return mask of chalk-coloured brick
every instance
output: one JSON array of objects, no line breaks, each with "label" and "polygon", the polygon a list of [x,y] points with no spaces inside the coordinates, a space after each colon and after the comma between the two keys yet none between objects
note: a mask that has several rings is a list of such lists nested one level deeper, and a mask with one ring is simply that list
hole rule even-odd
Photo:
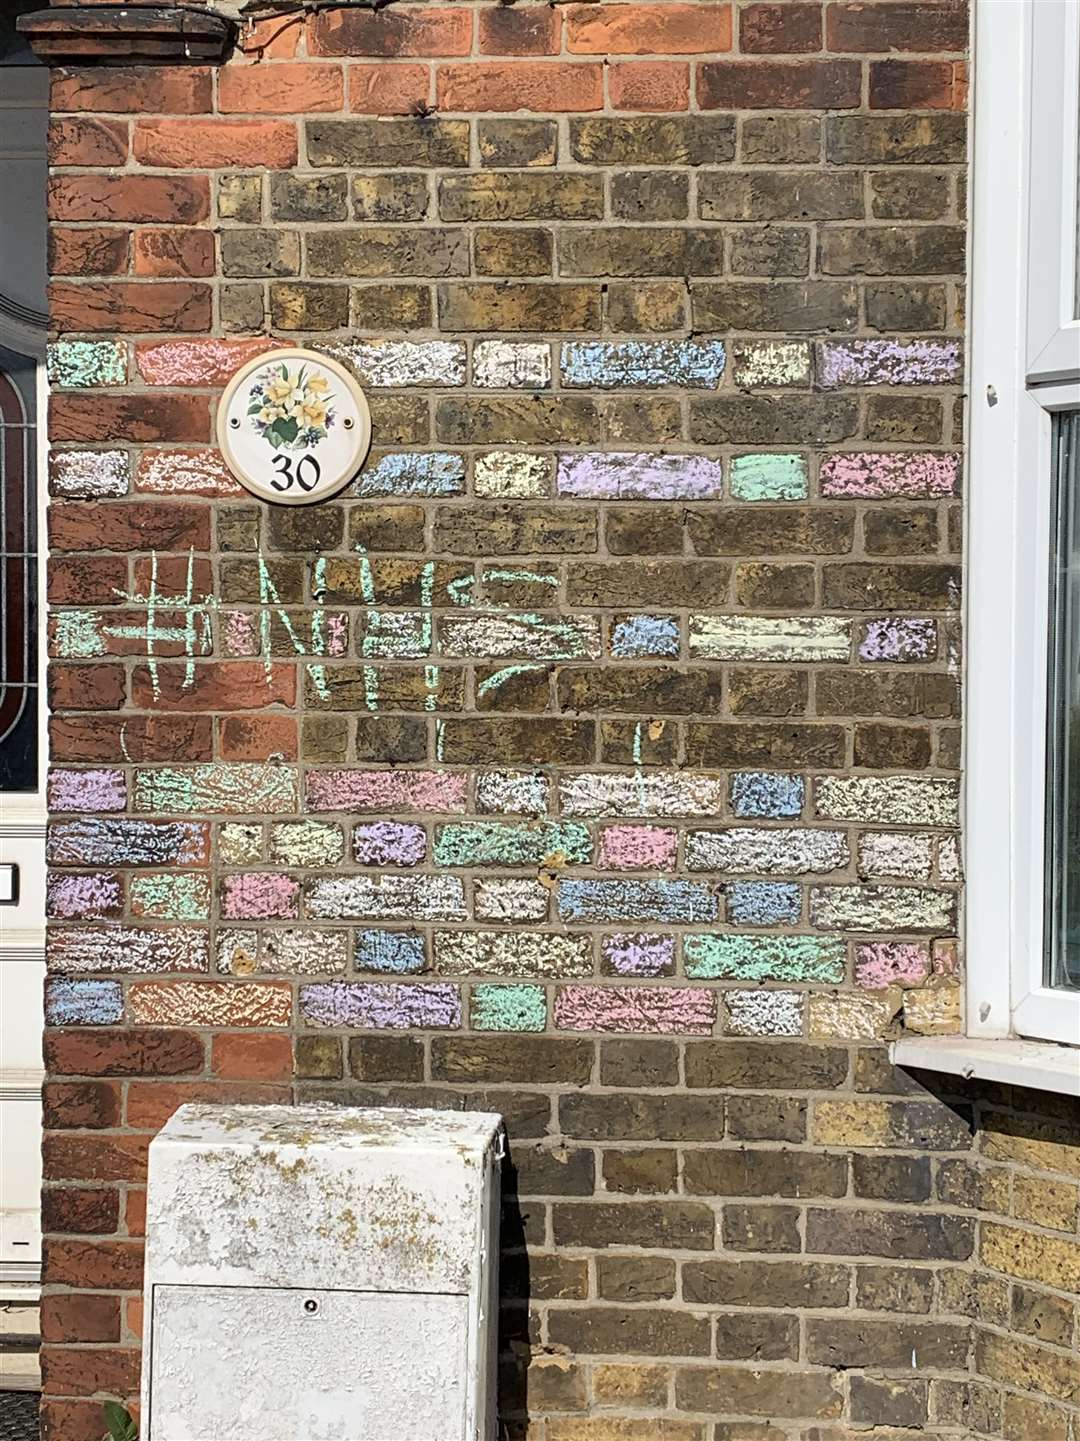
[{"label": "chalk-coloured brick", "polygon": [[47,375],[51,387],[67,389],[123,385],[126,379],[127,367],[127,346],[124,341],[108,340],[73,340],[66,339],[48,344],[47,349]]},{"label": "chalk-coloured brick", "polygon": [[540,1032],[547,1028],[547,1002],[544,987],[529,984],[509,985],[481,984],[471,988],[470,1011],[472,1029],[479,1031]]},{"label": "chalk-coloured brick", "polygon": [[326,867],[336,865],[344,856],[344,839],[340,828],[336,825],[310,820],[295,822],[282,822],[270,827],[270,856],[272,860],[287,867],[302,868]]},{"label": "chalk-coloured brick", "polygon": [[455,877],[441,876],[385,874],[379,877],[362,875],[310,881],[306,890],[306,909],[310,916],[322,919],[428,920],[465,920],[467,915],[462,882]]},{"label": "chalk-coloured brick", "polygon": [[57,659],[85,659],[103,656],[107,651],[107,644],[102,631],[102,617],[89,610],[74,609],[56,613],[51,618],[51,652]]},{"label": "chalk-coloured brick", "polygon": [[725,1030],[727,1034],[747,1036],[790,1036],[801,1035],[803,1031],[806,997],[798,992],[757,989],[753,990],[731,990],[723,993],[727,1016]]},{"label": "chalk-coloured brick", "polygon": [[354,493],[360,498],[383,497],[444,497],[462,493],[465,488],[465,461],[460,455],[449,453],[408,452],[387,454],[363,470],[354,485]]},{"label": "chalk-coloured brick", "polygon": [[828,498],[932,499],[949,497],[956,494],[959,480],[959,457],[954,454],[922,452],[881,453],[875,452],[829,454],[822,462],[820,470],[820,488],[822,496]]},{"label": "chalk-coloured brick", "polygon": [[62,770],[50,769],[48,780],[48,804],[51,812],[116,812],[126,810],[127,792],[124,771],[108,769]]},{"label": "chalk-coloured brick", "polygon": [[491,865],[514,867],[560,864],[587,864],[592,858],[592,838],[587,826],[574,822],[529,822],[518,824],[501,824],[492,820],[443,824],[436,829],[433,856],[436,864],[442,866],[476,866]]},{"label": "chalk-coloured brick", "polygon": [[797,923],[801,917],[801,888],[794,883],[755,881],[730,882],[725,888],[728,921],[733,924],[763,926]]},{"label": "chalk-coloured brick", "polygon": [[645,869],[668,870],[674,868],[677,850],[678,834],[674,828],[653,826],[615,825],[602,829],[598,866],[603,869],[620,870],[636,870]]},{"label": "chalk-coloured brick", "polygon": [[920,986],[930,974],[931,960],[929,944],[922,942],[875,942],[858,944],[855,948],[855,979],[858,985],[869,990],[883,990],[893,986]]},{"label": "chalk-coloured brick", "polygon": [[495,451],[475,457],[473,471],[473,489],[476,496],[491,499],[525,499],[546,497],[549,493],[552,467],[549,456],[509,451]]},{"label": "chalk-coloured brick", "polygon": [[426,969],[426,949],[424,935],[415,931],[394,931],[374,929],[367,929],[357,932],[355,940],[355,970],[399,974],[417,973]]},{"label": "chalk-coloured brick", "polygon": [[50,919],[69,920],[101,919],[120,914],[124,903],[124,892],[121,878],[114,874],[76,874],[52,873],[47,880],[46,914]]},{"label": "chalk-coloured brick", "polygon": [[122,987],[118,981],[94,979],[77,980],[60,977],[48,977],[45,989],[45,1022],[49,1026],[94,1025],[113,1025],[122,1021],[124,1008]]},{"label": "chalk-coloured brick", "polygon": [[593,944],[591,936],[536,932],[468,931],[436,931],[435,936],[435,969],[442,974],[457,975],[519,976],[553,978],[589,976],[593,971]]},{"label": "chalk-coloured brick", "polygon": [[693,831],[687,837],[687,869],[750,874],[797,874],[829,872],[847,865],[850,857],[846,834],[842,831],[784,828],[743,827],[711,831]]},{"label": "chalk-coloured brick", "polygon": [[441,620],[439,628],[443,651],[448,657],[485,659],[522,658],[539,661],[598,657],[602,651],[598,618],[590,616],[555,617],[532,614],[453,616]]},{"label": "chalk-coloured brick", "polygon": [[203,921],[209,918],[211,900],[210,879],[206,876],[194,873],[164,874],[153,873],[133,876],[129,890],[131,914],[142,918],[182,921]]},{"label": "chalk-coloured brick", "polygon": [[319,929],[296,927],[265,929],[262,934],[258,963],[259,972],[298,974],[335,974],[347,971],[349,958],[349,931],[337,928]]},{"label": "chalk-coloured brick", "polygon": [[718,894],[708,885],[684,880],[595,880],[562,878],[558,888],[558,914],[567,923],[663,921],[672,924],[698,922],[715,919],[719,910]]},{"label": "chalk-coloured brick", "polygon": [[222,914],[232,920],[275,919],[293,919],[299,915],[299,882],[289,875],[271,872],[254,872],[226,876],[222,884]]},{"label": "chalk-coloured brick", "polygon": [[522,877],[478,878],[473,883],[475,917],[479,920],[519,924],[546,920],[548,916],[550,889],[538,880]]},{"label": "chalk-coloured brick", "polygon": [[604,972],[621,976],[654,977],[671,974],[675,964],[675,938],[673,934],[651,933],[615,933],[602,937],[601,952]]},{"label": "chalk-coloured brick", "polygon": [[812,887],[810,894],[810,916],[812,924],[820,929],[857,931],[924,930],[951,931],[955,925],[956,894],[922,887],[872,886],[852,886]]},{"label": "chalk-coloured brick", "polygon": [[949,836],[942,839],[939,846],[939,856],[938,860],[939,874],[942,881],[951,882],[959,882],[963,879],[962,864],[958,838],[954,836]]},{"label": "chalk-coloured brick", "polygon": [[134,983],[128,990],[128,1018],[135,1024],[159,1026],[198,1026],[232,1028],[276,1028],[289,1026],[292,1013],[292,987],[286,983],[238,981],[164,981]]},{"label": "chalk-coloured brick", "polygon": [[551,381],[551,358],[550,349],[547,343],[488,340],[475,343],[473,354],[473,384],[486,388],[519,388],[538,389],[548,387]]},{"label": "chalk-coloured brick", "polygon": [[166,450],[146,451],[140,457],[135,474],[136,491],[175,496],[241,497],[247,494],[232,474],[220,453],[216,451],[188,451],[171,448]]},{"label": "chalk-coloured brick", "polygon": [[492,771],[479,773],[476,780],[477,809],[483,813],[541,815],[548,810],[550,783],[545,775],[527,772]]},{"label": "chalk-coloured brick", "polygon": [[716,1020],[717,998],[716,992],[699,988],[599,985],[567,985],[559,988],[554,1005],[554,1023],[559,1030],[636,1033],[710,1035]]},{"label": "chalk-coloured brick", "polygon": [[937,624],[933,619],[914,617],[887,617],[868,621],[864,624],[858,650],[860,659],[871,662],[917,662],[933,660],[937,653]]},{"label": "chalk-coloured brick", "polygon": [[294,812],[298,809],[297,771],[293,766],[269,763],[234,763],[219,762],[183,768],[163,767],[138,768],[134,775],[134,807],[136,811],[169,814],[199,813],[204,814],[270,814]]},{"label": "chalk-coloured brick", "polygon": [[762,453],[737,456],[732,459],[730,471],[730,487],[732,498],[745,501],[794,501],[806,499],[808,492],[808,470],[806,460],[799,454]]},{"label": "chalk-coloured brick", "polygon": [[658,615],[634,614],[617,619],[613,625],[611,636],[611,655],[616,658],[639,658],[649,656],[678,657],[681,646],[680,624],[676,617]]},{"label": "chalk-coloured brick", "polygon": [[455,387],[466,384],[466,346],[458,341],[430,340],[417,342],[376,340],[372,341],[349,341],[323,346],[327,353],[341,360],[353,370],[362,384],[374,388],[413,388],[419,386]]},{"label": "chalk-coloured brick", "polygon": [[50,971],[63,973],[205,971],[209,966],[208,933],[205,928],[173,926],[155,928],[100,924],[90,927],[53,927],[49,929],[47,941],[47,963]]},{"label": "chalk-coloured brick", "polygon": [[427,836],[424,827],[416,824],[391,821],[364,822],[354,828],[352,835],[353,855],[358,864],[368,866],[412,866],[420,863],[427,853]]},{"label": "chalk-coloured brick", "polygon": [[702,500],[719,498],[722,494],[722,461],[706,456],[623,452],[604,452],[593,454],[560,456],[557,468],[557,489],[559,494],[586,499],[619,500]]},{"label": "chalk-coloured brick", "polygon": [[301,988],[299,1000],[301,1015],[310,1025],[362,1029],[457,1028],[461,1022],[460,995],[456,986],[444,983],[363,983],[330,982],[309,984]]},{"label": "chalk-coloured brick", "polygon": [[811,378],[811,348],[808,342],[763,341],[737,344],[734,349],[733,364],[734,382],[737,389],[746,390],[792,386],[809,386]]},{"label": "chalk-coloured brick", "polygon": [[817,373],[819,384],[824,387],[890,385],[926,385],[955,383],[962,375],[960,342],[949,340],[880,340],[818,341]]},{"label": "chalk-coloured brick", "polygon": [[653,388],[675,385],[687,388],[716,389],[725,368],[725,346],[721,341],[661,340],[591,341],[563,341],[561,367],[563,385],[574,387],[603,388]]},{"label": "chalk-coloured brick", "polygon": [[205,824],[180,821],[165,822],[131,819],[86,819],[51,823],[47,831],[46,854],[50,865],[104,866],[119,865],[127,867],[158,866],[201,866],[207,863],[209,852],[209,831]]},{"label": "chalk-coloured brick", "polygon": [[251,975],[258,969],[259,931],[247,928],[219,927],[215,931],[214,945],[215,969],[220,973],[240,976]]},{"label": "chalk-coloured brick", "polygon": [[51,493],[60,498],[77,499],[103,499],[126,495],[129,488],[129,467],[126,453],[119,450],[70,450],[54,452],[50,457],[49,465]]},{"label": "chalk-coloured brick", "polygon": [[692,657],[730,661],[767,662],[847,661],[851,656],[851,622],[840,618],[801,616],[786,617],[691,615],[689,621],[689,650]]},{"label": "chalk-coloured brick", "polygon": [[684,962],[687,976],[698,980],[733,979],[747,981],[826,982],[837,983],[843,981],[846,962],[846,944],[840,940],[807,936],[742,935],[708,933],[686,935],[683,942]]},{"label": "chalk-coloured brick", "polygon": [[139,373],[151,385],[176,386],[196,385],[205,387],[224,385],[241,366],[273,347],[273,342],[264,337],[236,340],[209,337],[169,340],[156,343],[141,343],[135,348]]},{"label": "chalk-coloured brick", "polygon": [[901,832],[864,832],[858,840],[859,875],[871,877],[881,876],[917,880],[930,880],[932,869],[933,836],[925,833]]},{"label": "chalk-coloured brick", "polygon": [[954,827],[959,823],[959,783],[952,779],[897,776],[873,777],[828,777],[818,777],[815,783],[815,813],[825,819],[896,825]]},{"label": "chalk-coloured brick", "polygon": [[906,991],[903,998],[902,1017],[904,1029],[917,1034],[931,1035],[938,1034],[958,1034],[961,1028],[962,991],[957,983],[942,985],[934,985]]},{"label": "chalk-coloured brick", "polygon": [[[263,828],[260,824],[237,822],[226,822],[217,828],[218,858],[223,865],[239,867],[262,860]],[[276,855],[273,859],[282,859]]]},{"label": "chalk-coloured brick", "polygon": [[894,988],[874,994],[857,993],[811,994],[808,1000],[808,1027],[810,1036],[816,1039],[839,1039],[860,1040],[880,1038],[888,1034],[900,1008],[902,992]]},{"label": "chalk-coloured brick", "polygon": [[309,770],[306,779],[307,808],[314,811],[377,812],[462,812],[466,809],[467,776],[457,773],[433,771],[388,770]]},{"label": "chalk-coloured brick", "polygon": [[801,776],[776,772],[737,772],[731,778],[731,805],[733,813],[741,819],[762,818],[776,819],[800,817],[805,801],[805,782]]},{"label": "chalk-coloured brick", "polygon": [[586,772],[560,776],[558,784],[561,810],[565,815],[581,817],[653,817],[708,816],[718,814],[724,804],[725,782],[722,777],[701,772],[686,774],[680,772],[651,770],[630,775],[605,772]]}]

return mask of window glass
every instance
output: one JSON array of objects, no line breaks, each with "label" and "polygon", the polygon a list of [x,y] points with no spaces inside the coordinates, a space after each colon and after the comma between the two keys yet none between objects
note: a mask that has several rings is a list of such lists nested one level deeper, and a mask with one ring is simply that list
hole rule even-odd
[{"label": "window glass", "polygon": [[37,583],[34,402],[35,361],[0,348],[0,791],[36,791],[38,782]]}]

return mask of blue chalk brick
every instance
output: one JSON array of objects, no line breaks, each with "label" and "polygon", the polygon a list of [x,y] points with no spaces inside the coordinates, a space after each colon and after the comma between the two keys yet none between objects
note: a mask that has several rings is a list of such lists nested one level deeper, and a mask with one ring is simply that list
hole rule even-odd
[{"label": "blue chalk brick", "polygon": [[121,1021],[123,1014],[123,991],[119,982],[113,980],[54,978],[47,980],[45,996],[46,1023],[51,1026],[78,1025],[111,1025]]},{"label": "blue chalk brick", "polygon": [[717,895],[704,883],[681,880],[607,880],[565,879],[559,884],[558,901],[559,916],[565,922],[656,921],[679,923],[716,919],[719,909]]},{"label": "blue chalk brick", "polygon": [[359,971],[368,971],[400,974],[420,972],[424,969],[426,959],[424,938],[422,934],[410,931],[388,931],[373,929],[361,931],[357,934],[355,952],[355,968]]},{"label": "blue chalk brick", "polygon": [[787,818],[801,816],[805,797],[805,782],[801,776],[774,772],[740,772],[732,776],[731,803],[734,814],[741,818]]},{"label": "blue chalk brick", "polygon": [[640,614],[628,617],[618,622],[613,629],[611,644],[612,657],[625,658],[635,658],[645,656],[678,657],[680,649],[679,622],[673,617]]},{"label": "blue chalk brick", "polygon": [[801,915],[801,889],[797,884],[776,882],[749,881],[729,883],[726,887],[728,921],[734,924],[765,926],[798,922]]}]

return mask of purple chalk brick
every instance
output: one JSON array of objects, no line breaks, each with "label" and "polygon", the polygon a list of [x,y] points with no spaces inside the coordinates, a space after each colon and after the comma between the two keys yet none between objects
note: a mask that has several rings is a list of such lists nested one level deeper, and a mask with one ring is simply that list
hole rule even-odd
[{"label": "purple chalk brick", "polygon": [[922,661],[933,659],[937,651],[937,625],[933,619],[913,617],[886,617],[867,621],[858,652],[861,659],[866,661],[889,662]]},{"label": "purple chalk brick", "polygon": [[958,380],[961,372],[960,345],[955,341],[909,340],[856,340],[841,342],[823,342],[819,344],[818,377],[821,385],[827,387],[847,385],[917,385],[946,384]]},{"label": "purple chalk brick", "polygon": [[398,811],[462,813],[466,805],[467,777],[461,774],[430,771],[375,771],[346,769],[308,772],[306,785],[308,808],[313,811]]},{"label": "purple chalk brick", "polygon": [[559,1030],[709,1035],[716,1020],[717,997],[715,992],[701,988],[571,985],[560,988],[555,1004],[555,1024]]},{"label": "purple chalk brick", "polygon": [[655,933],[616,933],[603,937],[601,946],[604,969],[618,975],[652,977],[671,973],[674,969],[675,947],[675,936]]},{"label": "purple chalk brick", "polygon": [[718,498],[722,493],[722,464],[720,460],[696,455],[659,455],[648,453],[612,452],[559,457],[557,473],[558,493],[581,498],[675,500]]},{"label": "purple chalk brick", "polygon": [[106,769],[86,770],[66,770],[52,769],[49,774],[48,789],[48,801],[51,812],[108,812],[123,811],[126,807],[127,794],[125,777],[123,771]]},{"label": "purple chalk brick", "polygon": [[358,825],[353,831],[353,847],[356,863],[367,866],[414,866],[424,859],[427,847],[426,832],[422,826],[388,821]]},{"label": "purple chalk brick", "polygon": [[461,1005],[458,987],[445,983],[419,983],[415,984],[324,982],[303,986],[300,993],[300,1010],[309,1023],[316,1025],[364,1029],[455,1028],[461,1024]]}]

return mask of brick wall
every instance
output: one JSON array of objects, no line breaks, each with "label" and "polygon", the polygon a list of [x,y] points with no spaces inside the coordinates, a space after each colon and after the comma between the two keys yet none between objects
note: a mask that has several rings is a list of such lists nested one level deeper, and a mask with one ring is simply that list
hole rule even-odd
[{"label": "brick wall", "polygon": [[[966,12],[953,2],[670,4],[402,6],[280,15],[246,28],[226,65],[59,69],[51,141],[51,861],[47,1058],[45,1380],[48,1437],[99,1441],[97,1394],[131,1395],[137,1385],[144,1163],[150,1134],[182,1099],[382,1101],[498,1108],[510,1126],[502,1406],[507,1436],[532,1441],[838,1441],[855,1434],[1078,1439],[1074,1338],[1080,1157],[1075,1107],[891,1071],[887,1039],[959,1027],[957,810]],[[371,398],[376,443],[362,477],[342,499],[311,509],[271,509],[246,497],[209,443],[221,385],[274,337],[324,348],[353,369]]]}]

